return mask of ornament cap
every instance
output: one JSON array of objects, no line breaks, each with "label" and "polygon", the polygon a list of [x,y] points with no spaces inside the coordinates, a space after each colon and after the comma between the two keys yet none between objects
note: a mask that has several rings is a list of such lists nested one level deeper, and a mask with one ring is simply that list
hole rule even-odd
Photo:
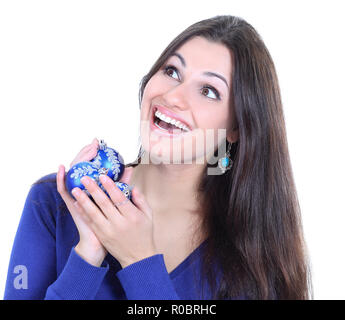
[{"label": "ornament cap", "polygon": [[101,139],[99,144],[99,148],[100,150],[104,150],[108,147],[107,146],[104,140],[102,139]]}]

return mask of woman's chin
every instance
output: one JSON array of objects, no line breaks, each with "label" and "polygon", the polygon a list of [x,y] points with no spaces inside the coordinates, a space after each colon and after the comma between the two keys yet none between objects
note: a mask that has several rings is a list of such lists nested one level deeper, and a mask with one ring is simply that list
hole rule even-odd
[{"label": "woman's chin", "polygon": [[179,165],[187,164],[191,165],[192,164],[205,164],[204,155],[203,153],[197,156],[195,153],[189,152],[185,153],[184,151],[180,149],[178,150],[167,148],[167,146],[163,144],[157,144],[149,148],[143,147],[144,151],[144,155],[141,162],[156,164],[181,164]]}]

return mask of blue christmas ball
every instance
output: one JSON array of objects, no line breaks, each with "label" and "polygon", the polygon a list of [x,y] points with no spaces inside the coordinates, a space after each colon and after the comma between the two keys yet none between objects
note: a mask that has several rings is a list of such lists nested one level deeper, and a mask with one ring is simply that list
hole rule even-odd
[{"label": "blue christmas ball", "polygon": [[85,176],[89,176],[92,179],[98,183],[99,183],[99,177],[98,168],[94,166],[91,162],[79,162],[71,167],[67,173],[66,178],[66,186],[67,190],[71,193],[72,189],[76,187],[80,188],[80,189],[85,191],[89,196],[90,194],[85,188],[80,179]]},{"label": "blue christmas ball", "polygon": [[[123,182],[118,182],[116,181],[115,183],[118,188],[123,192],[127,199],[132,200],[132,196],[131,193],[132,187],[131,187],[127,184]],[[100,188],[104,191],[106,195],[110,198],[110,197],[108,193],[105,189],[102,184],[100,184]]]},{"label": "blue christmas ball", "polygon": [[109,176],[112,180],[116,181],[120,180],[124,172],[125,166],[124,161],[121,155],[115,150],[111,148],[107,147],[103,140],[101,140],[98,152],[96,157],[90,161],[94,166],[98,168],[98,174],[105,174]]},{"label": "blue christmas ball", "polygon": [[132,187],[131,187],[127,184],[123,182],[115,182],[116,186],[120,189],[129,200],[132,200],[132,192],[131,194]]},{"label": "blue christmas ball", "polygon": [[90,161],[77,163],[67,172],[66,179],[66,188],[73,197],[71,192],[76,186],[82,190],[92,199],[91,195],[81,182],[80,179],[84,176],[88,176],[92,179],[97,182],[98,185],[106,194],[110,199],[110,196],[102,185],[99,179],[100,174],[108,175],[116,184],[125,195],[125,196],[131,200],[131,188],[125,183],[117,181],[121,179],[125,169],[125,166],[123,158],[116,150],[107,147],[103,140],[101,140],[98,152],[96,157]]}]

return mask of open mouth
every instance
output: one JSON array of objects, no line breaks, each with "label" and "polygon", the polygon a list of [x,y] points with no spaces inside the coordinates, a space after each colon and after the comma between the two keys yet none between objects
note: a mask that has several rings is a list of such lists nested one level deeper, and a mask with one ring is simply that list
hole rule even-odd
[{"label": "open mouth", "polygon": [[172,135],[178,134],[176,135],[178,135],[191,131],[187,126],[179,121],[170,118],[166,116],[157,110],[157,108],[154,108],[152,114],[152,120],[153,126],[163,131]]}]

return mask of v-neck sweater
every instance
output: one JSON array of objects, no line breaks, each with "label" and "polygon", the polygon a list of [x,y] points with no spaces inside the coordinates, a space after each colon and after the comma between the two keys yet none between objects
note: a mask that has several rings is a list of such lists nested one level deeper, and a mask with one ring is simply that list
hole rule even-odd
[{"label": "v-neck sweater", "polygon": [[[206,243],[207,239],[169,274],[166,268],[163,254],[157,254],[141,260],[122,268],[119,262],[108,253],[100,267],[93,266],[87,262],[75,252],[75,247],[79,240],[79,234],[75,224],[60,195],[57,190],[56,182],[51,181],[32,185],[27,196],[16,234],[11,254],[8,270],[4,299],[67,300],[167,300],[190,300],[211,299],[210,289],[207,281],[201,286],[201,252]],[[42,177],[39,182],[56,179],[56,173]],[[216,278],[220,277],[219,270]]]}]

